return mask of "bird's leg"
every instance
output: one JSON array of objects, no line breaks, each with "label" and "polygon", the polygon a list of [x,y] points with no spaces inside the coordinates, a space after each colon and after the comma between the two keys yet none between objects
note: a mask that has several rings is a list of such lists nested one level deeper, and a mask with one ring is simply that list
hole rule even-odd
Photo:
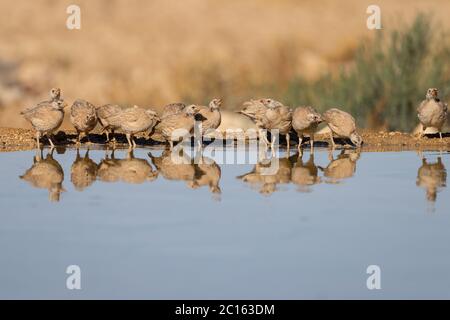
[{"label": "bird's leg", "polygon": [[169,140],[170,150],[174,149],[173,148],[173,141],[171,140]]},{"label": "bird's leg", "polygon": [[302,145],[303,137],[300,133],[298,136],[298,151],[299,155],[298,158],[301,158],[303,156],[303,152]]},{"label": "bird's leg", "polygon": [[312,133],[310,136],[310,152],[312,156],[314,152],[314,136]]},{"label": "bird's leg", "polygon": [[303,138],[303,137],[302,135],[298,135],[298,150],[300,154],[302,148],[301,146]]},{"label": "bird's leg", "polygon": [[263,142],[267,144],[269,144],[267,138],[267,137],[263,129],[259,129],[259,138],[262,139]]},{"label": "bird's leg", "polygon": [[137,144],[136,143],[135,138],[132,134],[131,138],[133,146],[133,148],[136,148]]},{"label": "bird's leg", "polygon": [[107,144],[110,140],[109,137],[109,130],[105,129],[106,139]]},{"label": "bird's leg", "polygon": [[131,147],[132,147],[131,139],[131,135],[128,133],[126,133],[126,137],[130,148]]},{"label": "bird's leg", "polygon": [[287,148],[287,152],[289,155],[290,145],[290,135],[288,132],[286,135]]},{"label": "bird's leg", "polygon": [[271,144],[272,155],[274,156],[276,155],[275,150],[276,135],[273,135],[271,141],[272,139],[270,146]]},{"label": "bird's leg", "polygon": [[77,131],[77,135],[78,135],[77,139],[76,144],[78,147],[81,143],[81,132],[79,131]]},{"label": "bird's leg", "polygon": [[335,143],[333,137],[333,133],[334,132],[330,131],[330,138],[332,146],[332,149],[335,149]]},{"label": "bird's leg", "polygon": [[442,143],[443,140],[442,133],[443,132],[439,131],[440,140]]},{"label": "bird's leg", "polygon": [[46,135],[48,136],[47,137],[50,143],[51,147],[52,150],[55,146],[51,138],[52,135],[50,133]]},{"label": "bird's leg", "polygon": [[40,133],[38,130],[36,133],[37,147],[39,150],[40,148]]}]

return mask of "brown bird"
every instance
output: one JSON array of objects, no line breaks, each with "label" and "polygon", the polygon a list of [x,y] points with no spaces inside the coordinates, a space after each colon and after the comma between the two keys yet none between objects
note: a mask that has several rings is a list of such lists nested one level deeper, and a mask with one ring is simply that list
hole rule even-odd
[{"label": "brown bird", "polygon": [[133,149],[128,149],[126,159],[116,159],[113,152],[110,159],[107,153],[104,158],[100,163],[98,167],[98,179],[104,182],[117,182],[122,181],[131,184],[140,184],[153,181],[158,178],[158,173],[152,167],[146,159],[136,158],[134,156]]},{"label": "brown bird", "polygon": [[81,191],[90,186],[95,182],[97,175],[97,165],[94,161],[89,158],[89,148],[86,152],[84,157],[81,157],[78,147],[76,157],[74,162],[71,167],[71,180],[76,190]]},{"label": "brown bird", "polygon": [[77,144],[78,146],[81,142],[82,135],[87,135],[89,143],[89,138],[88,133],[94,129],[97,123],[97,118],[96,109],[94,105],[85,100],[81,99],[77,99],[71,106],[70,121],[77,131],[78,138],[77,139]]},{"label": "brown bird", "polygon": [[326,168],[318,166],[319,169],[324,172],[324,177],[328,178],[325,182],[335,184],[341,182],[341,180],[349,178],[353,176],[356,171],[356,163],[360,156],[360,151],[351,150],[353,151],[343,149],[336,159],[333,158],[332,153],[330,157],[330,162]]},{"label": "brown bird", "polygon": [[165,140],[169,142],[171,150],[173,147],[173,142],[178,140],[183,137],[187,135],[192,136],[194,128],[195,119],[194,118],[199,109],[196,105],[189,105],[180,113],[169,115],[161,119],[161,121],[157,124],[155,128],[155,132],[162,135]]},{"label": "brown bird", "polygon": [[[199,131],[200,135],[203,136],[215,130],[220,126],[221,122],[221,118],[220,107],[222,103],[222,99],[214,99],[210,102],[208,107],[204,106],[198,106],[199,109],[195,116],[196,121],[200,122]],[[202,139],[198,139],[198,143],[200,147],[202,144]]]},{"label": "brown bird", "polygon": [[243,108],[239,111],[236,112],[247,117],[254,122],[257,127],[258,131],[259,138],[263,140],[266,144],[270,144],[267,138],[267,134],[264,131],[263,125],[261,121],[257,121],[264,115],[267,110],[267,108],[262,102],[263,99],[259,99],[255,100],[252,99],[243,103]]},{"label": "brown bird", "polygon": [[51,101],[60,100],[61,100],[61,89],[59,88],[52,88],[50,91],[50,95]]},{"label": "brown bird", "polygon": [[427,200],[431,202],[436,202],[437,192],[442,188],[446,187],[446,181],[447,175],[445,167],[442,162],[441,157],[437,157],[437,162],[433,163],[428,163],[426,158],[422,158],[422,166],[418,170],[416,185],[425,189],[426,191]]},{"label": "brown bird", "polygon": [[310,106],[298,107],[293,111],[292,116],[292,127],[296,132],[298,136],[298,150],[301,154],[301,147],[304,134],[309,135],[310,139],[310,143],[311,153],[313,153],[314,139],[314,134],[318,126],[322,121],[322,117],[313,107]]},{"label": "brown bird", "polygon": [[137,143],[134,140],[134,135],[137,133],[147,131],[151,131],[160,120],[160,119],[156,112],[150,109],[146,109],[139,107],[135,105],[135,106],[124,110],[118,115],[119,119],[115,119],[112,121],[119,121],[121,125],[122,130],[126,135],[129,146],[135,148]]},{"label": "brown bird", "polygon": [[438,97],[438,89],[434,88],[427,89],[426,99],[422,101],[417,110],[419,119],[422,125],[422,130],[419,137],[422,138],[426,129],[430,127],[434,128],[438,130],[441,141],[442,141],[442,127],[446,122],[448,105],[440,100]]},{"label": "brown bird", "polygon": [[291,182],[299,186],[299,191],[304,192],[310,192],[310,186],[320,183],[322,181],[318,175],[318,168],[314,162],[314,155],[315,154],[311,153],[309,159],[306,163],[304,163],[302,157],[298,157],[296,162],[292,169],[291,178]]},{"label": "brown bird", "polygon": [[163,111],[161,117],[162,118],[167,117],[165,116],[176,114],[182,112],[186,106],[184,103],[173,103],[166,105],[163,109]]},{"label": "brown bird", "polygon": [[[267,108],[266,112],[261,116],[257,116],[257,122],[261,123],[262,127],[272,132],[277,129],[280,135],[285,135],[288,151],[290,146],[290,133],[292,126],[292,110],[288,107],[277,101],[272,99],[262,99],[261,101]],[[273,154],[274,152],[274,147],[277,137],[276,133],[272,136],[271,147]]]},{"label": "brown bird", "polygon": [[60,98],[61,92],[59,88],[52,88],[50,92],[50,100],[40,102],[35,106],[28,108],[21,112],[25,119],[31,123],[36,132],[37,147],[40,148],[40,138],[42,135],[46,135],[52,147],[54,147],[54,144],[51,138],[53,132],[57,130],[63,122],[64,116],[64,109],[67,104]]},{"label": "brown bird", "polygon": [[64,172],[61,166],[53,157],[53,148],[48,154],[44,160],[42,150],[38,149],[36,156],[33,159],[33,166],[25,172],[20,178],[30,183],[33,187],[47,189],[49,192],[49,197],[50,201],[59,201],[61,192],[65,191],[62,185],[64,178]]},{"label": "brown bird", "polygon": [[363,141],[360,135],[356,131],[356,123],[354,118],[348,113],[343,111],[336,108],[332,108],[325,112],[322,116],[323,120],[325,120],[327,124],[330,129],[330,137],[333,149],[335,147],[335,143],[333,138],[333,134],[339,137],[345,138],[349,138],[356,147],[360,147]]},{"label": "brown bird", "polygon": [[156,168],[159,173],[167,180],[184,181],[190,182],[194,181],[195,173],[195,167],[191,160],[188,156],[183,153],[180,158],[174,159],[174,156],[171,151],[165,150],[161,156],[157,157],[153,156],[150,152],[148,154],[153,164]]},{"label": "brown bird", "polygon": [[[122,112],[122,108],[118,105],[112,104],[107,104],[97,108],[96,111],[99,123],[103,128],[103,130],[106,134],[106,139],[109,143],[109,135],[110,133],[114,135],[115,131],[116,130],[120,129],[121,124],[120,121],[120,113]],[[115,142],[115,137],[113,137],[113,141]]]}]

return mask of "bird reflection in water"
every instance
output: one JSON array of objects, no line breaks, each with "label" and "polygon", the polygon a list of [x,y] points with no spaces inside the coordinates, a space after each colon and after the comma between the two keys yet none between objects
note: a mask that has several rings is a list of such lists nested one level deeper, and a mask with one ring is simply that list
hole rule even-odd
[{"label": "bird reflection in water", "polygon": [[148,154],[153,164],[157,170],[166,180],[185,181],[193,181],[195,176],[195,169],[191,159],[184,153],[179,154],[176,160],[172,156],[172,152],[166,149],[162,154],[158,157],[153,156],[150,152]]},{"label": "bird reflection in water", "polygon": [[[447,175],[445,167],[440,157],[437,158],[437,162],[429,163],[424,156],[422,159],[422,164],[418,169],[416,185],[425,189],[426,191],[426,196],[427,200],[431,203],[435,203],[437,196],[437,192],[446,187],[446,183]],[[431,209],[434,210],[434,208]]]},{"label": "bird reflection in water", "polygon": [[33,159],[33,164],[20,178],[26,181],[36,188],[48,189],[49,193],[49,199],[53,202],[58,202],[60,199],[60,194],[65,191],[62,185],[64,178],[64,172],[61,166],[53,157],[54,148],[50,149],[45,158],[43,156],[43,150],[38,148],[36,152],[36,155]]},{"label": "bird reflection in water", "polygon": [[94,183],[97,177],[97,169],[98,169],[97,165],[94,161],[89,158],[89,149],[87,149],[84,157],[81,157],[79,149],[77,148],[76,158],[74,162],[71,167],[71,180],[76,190],[81,191],[90,186]]},{"label": "bird reflection in water", "polygon": [[[266,159],[259,161],[251,172],[237,177],[248,184],[252,187],[258,189],[260,193],[268,195],[276,191],[278,185],[287,184],[291,183],[298,186],[298,192],[311,192],[311,187],[322,182],[331,183],[338,183],[342,180],[354,176],[356,169],[356,163],[360,156],[360,152],[356,150],[342,150],[335,160],[331,152],[330,154],[330,162],[326,168],[321,167],[316,165],[314,161],[314,154],[311,152],[307,162],[303,155],[298,153],[289,157],[285,156],[278,159]],[[267,168],[275,169],[269,174]],[[278,166],[276,166],[274,160],[279,160]],[[324,178],[318,175],[322,170]]]},{"label": "bird reflection in water", "polygon": [[247,183],[253,188],[257,188],[261,194],[269,195],[277,190],[277,185],[289,183],[291,179],[292,163],[290,158],[282,157],[277,159],[278,161],[278,165],[272,161],[276,158],[260,160],[251,172],[237,177],[239,179]]},{"label": "bird reflection in water", "polygon": [[214,160],[207,157],[202,156],[199,162],[195,166],[195,172],[193,181],[188,182],[188,186],[194,189],[199,188],[203,186],[208,186],[211,193],[212,193],[215,200],[220,200],[221,190],[219,184],[221,177],[221,168]]},{"label": "bird reflection in water", "polygon": [[318,171],[318,166],[315,165],[314,160],[314,154],[310,153],[309,161],[305,162],[303,161],[303,157],[299,156],[298,155],[297,160],[292,169],[291,175],[291,179],[292,183],[298,185],[298,191],[303,192],[311,192],[311,186],[320,183],[322,179],[318,175],[319,169]]},{"label": "bird reflection in water", "polygon": [[166,180],[179,181],[185,181],[188,187],[195,189],[199,188],[203,186],[208,186],[215,199],[220,201],[220,196],[221,190],[219,184],[221,177],[221,170],[219,165],[213,160],[203,156],[197,159],[196,163],[186,154],[182,152],[176,155],[172,154],[171,150],[165,150],[158,158],[149,153],[149,156],[157,170]]},{"label": "bird reflection in water", "polygon": [[141,184],[149,181],[153,181],[157,178],[158,174],[152,167],[146,159],[135,158],[132,149],[128,149],[126,159],[116,159],[113,151],[110,158],[107,150],[105,156],[98,166],[98,170],[97,175],[99,180],[105,182],[118,182],[120,181],[132,184]]},{"label": "bird reflection in water", "polygon": [[343,180],[351,177],[355,174],[356,170],[356,163],[360,156],[360,151],[357,150],[343,149],[335,160],[331,152],[329,155],[330,162],[326,168],[318,167],[323,173],[326,178],[325,182],[334,184],[339,183]]}]

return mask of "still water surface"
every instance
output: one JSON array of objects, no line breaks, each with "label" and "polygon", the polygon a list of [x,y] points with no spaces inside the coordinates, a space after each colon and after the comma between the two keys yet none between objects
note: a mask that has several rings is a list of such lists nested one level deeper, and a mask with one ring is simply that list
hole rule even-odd
[{"label": "still water surface", "polygon": [[[32,151],[0,154],[0,298],[164,298],[171,299],[222,298],[285,299],[314,298],[450,298],[450,192],[446,185],[446,170],[450,165],[450,154],[446,152],[427,152],[420,155],[415,152],[358,153],[351,151],[335,151],[332,160],[326,150],[317,149],[313,159],[306,151],[301,159],[295,153],[281,155],[278,169],[273,175],[261,175],[264,165],[224,165],[209,161],[196,165],[176,165],[160,150],[138,149],[131,154],[124,150],[117,150],[113,156],[101,150],[82,151],[69,150],[51,155],[45,150],[41,159]],[[77,264],[81,269],[81,290],[66,290],[66,267]],[[378,265],[381,269],[381,290],[367,290],[368,265]]]}]

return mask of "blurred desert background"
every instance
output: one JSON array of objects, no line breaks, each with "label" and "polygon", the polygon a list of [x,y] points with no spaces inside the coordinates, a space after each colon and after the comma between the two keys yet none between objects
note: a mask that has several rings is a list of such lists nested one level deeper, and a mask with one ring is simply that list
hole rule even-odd
[{"label": "blurred desert background", "polygon": [[[226,0],[150,0],[146,1],[92,0],[67,1],[45,0],[30,1],[20,0],[12,1],[0,0],[0,10],[3,14],[0,25],[0,126],[29,128],[28,124],[19,115],[20,110],[46,98],[51,87],[60,87],[69,105],[75,98],[83,98],[95,104],[117,103],[126,106],[135,104],[159,110],[165,104],[178,101],[205,104],[214,97],[223,97],[226,110],[237,110],[244,100],[254,97],[270,96],[291,105],[312,104],[321,111],[336,105],[350,111],[357,117],[360,127],[411,130],[417,123],[415,108],[429,87],[439,87],[446,102],[450,94],[450,17],[450,0],[379,0],[375,2],[363,0]],[[368,30],[366,8],[373,3],[381,7],[383,30]],[[66,29],[67,8],[71,3],[81,6],[81,30]]]}]

